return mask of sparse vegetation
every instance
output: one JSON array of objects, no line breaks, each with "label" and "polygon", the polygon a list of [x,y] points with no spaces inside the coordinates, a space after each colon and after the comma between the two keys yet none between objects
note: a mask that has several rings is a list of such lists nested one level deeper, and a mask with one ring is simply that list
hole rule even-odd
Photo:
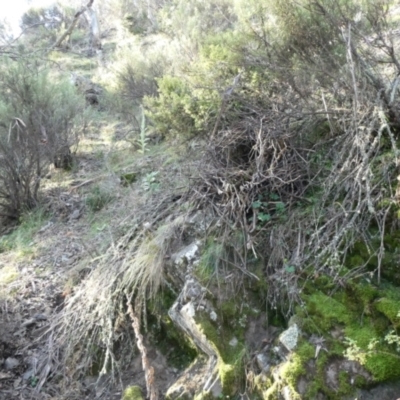
[{"label": "sparse vegetation", "polygon": [[20,257],[26,257],[33,254],[35,250],[34,236],[40,229],[48,219],[48,216],[41,208],[21,215],[19,221],[19,225],[15,230],[8,234],[1,237],[0,240],[0,253],[8,252],[11,251],[16,253]]},{"label": "sparse vegetation", "polygon": [[98,185],[94,186],[90,193],[87,195],[86,200],[86,205],[91,212],[95,212],[99,211],[112,200],[112,194],[105,188]]},{"label": "sparse vegetation", "polygon": [[0,196],[0,216],[16,219],[24,212],[34,208],[39,204],[39,190],[42,179],[48,171],[49,166],[53,164],[57,167],[66,168],[71,166],[72,159],[71,150],[78,142],[79,136],[85,127],[82,111],[84,106],[81,100],[74,92],[73,88],[63,80],[54,83],[46,66],[40,66],[37,60],[30,61],[25,58],[16,62],[11,61],[4,57],[0,61],[0,66],[2,73],[2,80],[0,86]]}]

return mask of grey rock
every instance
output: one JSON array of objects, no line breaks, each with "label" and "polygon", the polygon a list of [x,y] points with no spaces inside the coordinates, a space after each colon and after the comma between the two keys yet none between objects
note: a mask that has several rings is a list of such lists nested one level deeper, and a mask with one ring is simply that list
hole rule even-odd
[{"label": "grey rock", "polygon": [[34,371],[33,369],[29,369],[23,374],[22,379],[25,380],[29,380],[33,375],[34,377]]},{"label": "grey rock", "polygon": [[32,317],[39,321],[44,321],[48,319],[48,317],[44,314],[39,313],[37,314],[36,314]]},{"label": "grey rock", "polygon": [[289,386],[285,386],[282,390],[282,395],[284,400],[292,400],[295,398],[292,395],[291,390]]},{"label": "grey rock", "polygon": [[229,343],[230,346],[232,347],[236,347],[238,344],[238,339],[235,337],[231,339]]},{"label": "grey rock", "polygon": [[11,370],[19,366],[20,362],[15,358],[11,357],[8,357],[5,361],[5,369],[7,370]]},{"label": "grey rock", "polygon": [[[364,389],[357,392],[357,398],[364,400],[377,400],[375,399],[384,400],[394,400],[400,398],[400,382],[390,382],[388,383],[384,383],[377,386],[373,388],[368,390]],[[356,397],[353,396],[351,400],[352,400]],[[350,400],[349,398],[345,400]]]},{"label": "grey rock", "polygon": [[199,243],[200,242],[196,241],[187,246],[171,256],[172,259],[175,264],[179,266],[183,265],[186,261],[189,263],[195,260],[198,254],[199,248]]},{"label": "grey rock", "polygon": [[294,324],[290,327],[280,335],[279,340],[285,347],[288,351],[292,351],[296,348],[300,334],[300,331],[297,325],[298,324]]},{"label": "grey rock", "polygon": [[217,398],[221,398],[222,394],[222,385],[219,376],[217,376],[217,377],[210,387],[209,390],[214,398],[219,399]]},{"label": "grey rock", "polygon": [[81,215],[81,211],[79,209],[75,209],[70,215],[70,220],[75,220],[79,219]]},{"label": "grey rock", "polygon": [[210,318],[212,321],[216,321],[217,319],[217,315],[215,311],[211,311],[210,314]]},{"label": "grey rock", "polygon": [[257,364],[261,371],[266,373],[267,372],[270,370],[270,366],[269,359],[266,354],[262,353],[258,353],[256,357]]}]

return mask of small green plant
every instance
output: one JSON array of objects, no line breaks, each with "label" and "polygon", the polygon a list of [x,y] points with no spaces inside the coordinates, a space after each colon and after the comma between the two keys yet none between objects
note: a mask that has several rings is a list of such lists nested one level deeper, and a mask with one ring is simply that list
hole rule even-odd
[{"label": "small green plant", "polygon": [[[258,222],[262,224],[268,222],[272,219],[273,215],[274,214],[281,217],[285,215],[286,211],[286,207],[284,202],[280,201],[280,197],[275,193],[271,193],[266,196],[260,196],[259,200],[257,200],[252,203],[252,207],[256,216]],[[266,200],[263,198],[266,197]]]},{"label": "small green plant", "polygon": [[268,204],[269,203],[258,200],[252,203],[252,208],[257,211],[256,216],[257,214],[257,220],[261,222],[266,222],[270,220],[271,219],[271,215],[265,211],[267,208]]},{"label": "small green plant", "polygon": [[[362,349],[355,340],[349,338],[345,338],[345,342],[347,347],[344,353],[345,357],[351,360],[356,361],[363,365],[367,363],[368,358],[372,356],[377,354],[388,355],[398,359],[400,359],[400,336],[393,330],[387,334],[380,340],[376,337],[370,340],[366,348],[367,349]],[[379,348],[383,341],[384,342],[389,345],[396,345],[396,352],[390,352],[382,350]],[[400,311],[397,316],[400,317]]]},{"label": "small green plant", "polygon": [[294,273],[296,268],[295,267],[294,265],[290,264],[288,260],[286,259],[284,259],[284,269],[288,274],[292,274]]},{"label": "small green plant", "polygon": [[143,188],[147,191],[156,191],[160,188],[160,184],[157,179],[157,175],[159,174],[159,171],[153,171],[153,172],[146,174],[142,179],[142,184]]},{"label": "small green plant", "polygon": [[133,183],[137,180],[137,174],[133,172],[129,172],[131,173],[125,173],[120,176],[120,181],[122,186],[128,186]]},{"label": "small green plant", "polygon": [[36,376],[32,376],[29,381],[29,382],[32,387],[36,387],[39,381],[39,378]]},{"label": "small green plant", "polygon": [[99,186],[95,186],[91,192],[86,198],[86,206],[88,207],[90,211],[95,212],[100,210],[107,204],[112,200],[112,195],[107,191]]}]

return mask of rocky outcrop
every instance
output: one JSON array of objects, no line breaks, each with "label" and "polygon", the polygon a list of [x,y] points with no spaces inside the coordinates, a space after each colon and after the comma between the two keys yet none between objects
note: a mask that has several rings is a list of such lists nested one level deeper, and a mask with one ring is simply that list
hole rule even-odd
[{"label": "rocky outcrop", "polygon": [[[332,297],[319,290],[327,284],[325,278],[306,287],[301,295],[302,306],[297,307],[293,316],[286,322],[277,311],[262,308],[263,294],[269,285],[256,275],[256,268],[252,269],[243,277],[243,270],[226,268],[215,280],[215,265],[207,266],[212,254],[220,249],[218,238],[204,238],[209,222],[200,214],[195,214],[178,224],[182,229],[184,239],[176,242],[164,268],[164,277],[174,295],[173,304],[168,306],[168,315],[171,326],[181,332],[196,350],[197,355],[188,367],[179,371],[176,381],[171,384],[166,392],[167,400],[186,399],[204,400],[231,397],[243,389],[240,382],[251,382],[252,387],[248,394],[256,394],[262,399],[306,400],[353,399],[355,395],[373,399],[376,384],[388,397],[380,397],[389,400],[398,388],[385,383],[399,374],[400,357],[393,355],[393,346],[381,335],[399,323],[400,295],[390,290],[378,290],[368,283],[358,283],[339,290]],[[239,297],[233,290],[235,275],[242,286]]]},{"label": "rocky outcrop", "polygon": [[207,290],[203,287],[192,277],[188,277],[181,293],[169,311],[169,315],[171,319],[185,334],[198,349],[200,353],[204,356],[195,362],[189,369],[182,374],[181,378],[170,387],[166,395],[168,399],[192,399],[197,392],[209,392],[217,399],[222,393],[222,387],[219,379],[217,367],[218,361],[218,354],[213,344],[207,337],[201,329],[196,321],[196,314],[200,309],[202,313],[208,315],[211,320],[215,320],[217,316],[210,303],[205,300],[204,296]]}]

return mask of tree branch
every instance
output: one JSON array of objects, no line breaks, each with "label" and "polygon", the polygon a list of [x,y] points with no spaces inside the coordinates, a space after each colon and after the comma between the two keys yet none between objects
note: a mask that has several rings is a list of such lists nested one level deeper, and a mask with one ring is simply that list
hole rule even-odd
[{"label": "tree branch", "polygon": [[74,29],[77,23],[79,18],[83,13],[89,9],[90,9],[93,4],[94,0],[89,0],[88,4],[80,9],[74,16],[74,18],[72,22],[68,28],[64,33],[56,42],[50,49],[51,50],[52,50],[60,46],[63,41],[64,41],[66,37],[70,35]]}]

